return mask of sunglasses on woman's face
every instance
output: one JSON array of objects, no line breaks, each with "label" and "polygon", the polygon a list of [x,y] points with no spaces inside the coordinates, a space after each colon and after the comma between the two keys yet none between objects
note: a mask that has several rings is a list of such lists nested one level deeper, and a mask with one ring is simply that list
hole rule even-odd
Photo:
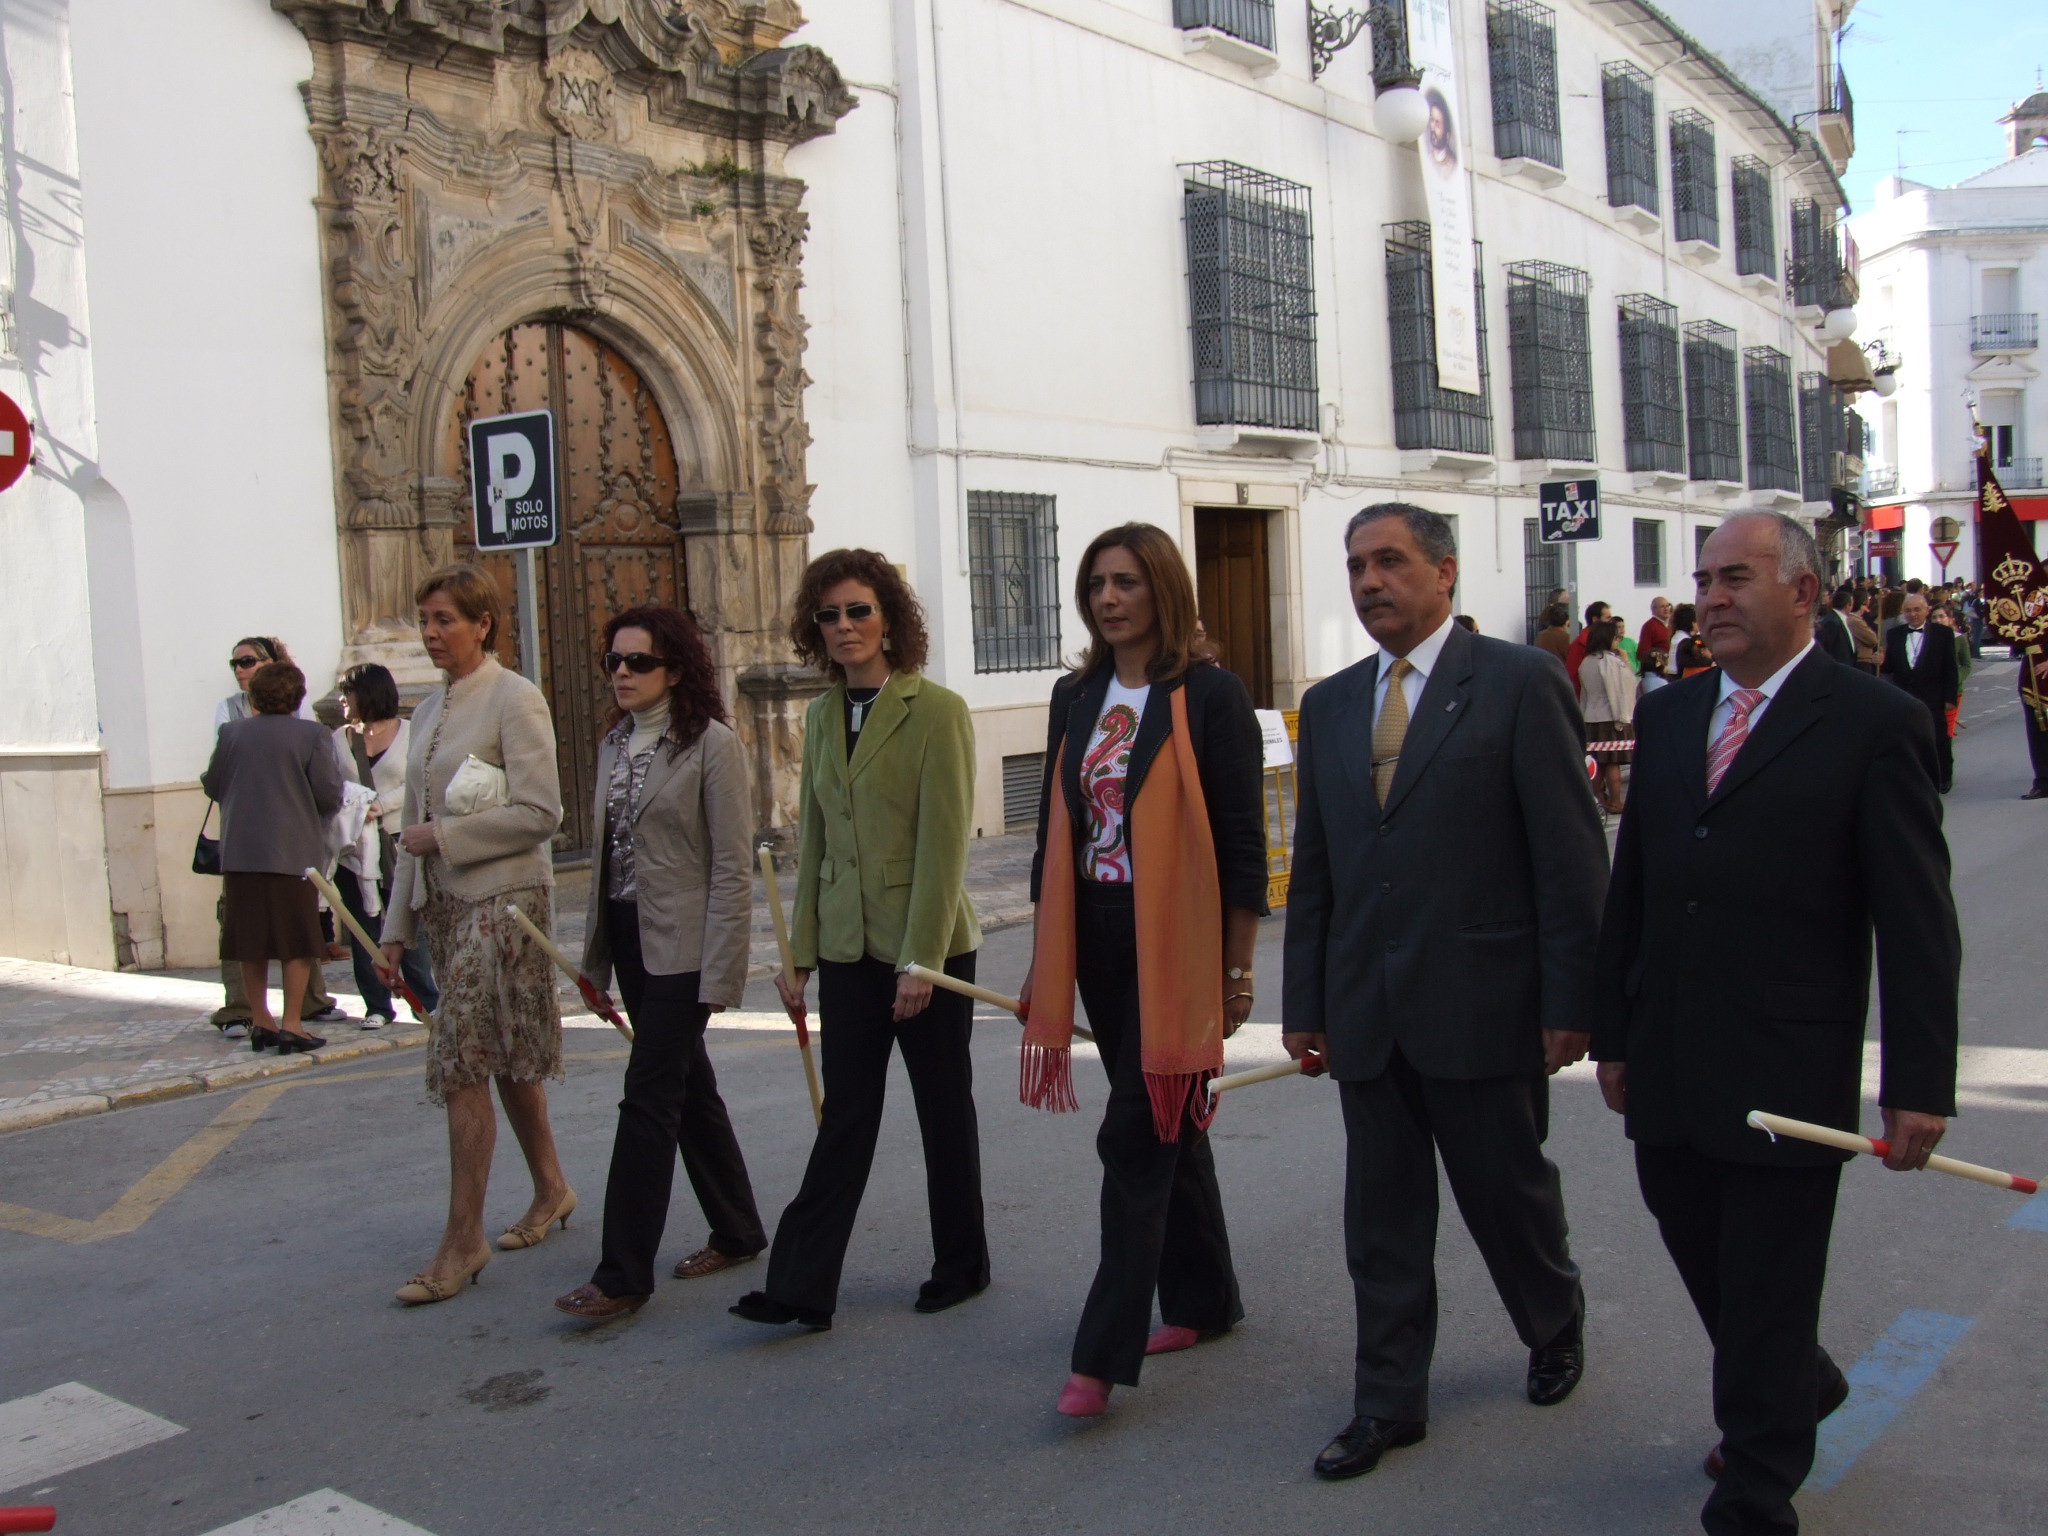
[{"label": "sunglasses on woman's face", "polygon": [[231,668],[238,671],[256,668],[262,664],[262,658],[255,656],[236,655],[230,658]]},{"label": "sunglasses on woman's face", "polygon": [[661,669],[666,665],[662,658],[644,652],[622,653],[611,651],[603,655],[600,662],[606,676],[614,675],[622,664],[629,672],[637,675],[645,675]]},{"label": "sunglasses on woman's face", "polygon": [[839,607],[827,607],[814,612],[814,620],[821,629],[837,624],[843,615],[847,621],[858,623],[863,622],[874,616],[877,611],[875,604],[864,602],[855,602]]}]

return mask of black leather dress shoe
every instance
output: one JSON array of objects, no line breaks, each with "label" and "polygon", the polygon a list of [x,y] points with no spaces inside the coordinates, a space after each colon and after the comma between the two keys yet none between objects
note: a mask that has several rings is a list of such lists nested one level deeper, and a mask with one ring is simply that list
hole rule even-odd
[{"label": "black leather dress shoe", "polygon": [[1426,1422],[1390,1420],[1360,1415],[1354,1418],[1318,1455],[1312,1467],[1316,1475],[1327,1480],[1340,1480],[1358,1477],[1374,1470],[1386,1450],[1416,1445],[1426,1437]]},{"label": "black leather dress shoe", "polygon": [[921,1285],[918,1297],[914,1304],[914,1311],[923,1314],[931,1314],[946,1310],[978,1295],[987,1288],[987,1282],[971,1287],[945,1285],[929,1280]]},{"label": "black leather dress shoe", "polygon": [[1553,1406],[1565,1400],[1581,1381],[1584,1368],[1583,1324],[1583,1307],[1550,1344],[1530,1352],[1526,1388],[1529,1401],[1539,1406]]},{"label": "black leather dress shoe", "polygon": [[731,1314],[757,1323],[777,1325],[795,1322],[812,1331],[828,1331],[832,1325],[831,1314],[805,1311],[771,1299],[763,1292],[747,1292],[739,1302],[728,1309]]},{"label": "black leather dress shoe", "polygon": [[2048,786],[2036,784],[2020,797],[2024,801],[2030,801],[2042,799],[2048,799]]},{"label": "black leather dress shoe", "polygon": [[[1846,1401],[1850,1388],[1845,1376],[1837,1368],[1822,1389],[1817,1407],[1817,1421],[1826,1419]],[[1709,1478],[1718,1481],[1725,1472],[1725,1458],[1724,1445],[1718,1442],[1705,1457],[1703,1469]]]}]

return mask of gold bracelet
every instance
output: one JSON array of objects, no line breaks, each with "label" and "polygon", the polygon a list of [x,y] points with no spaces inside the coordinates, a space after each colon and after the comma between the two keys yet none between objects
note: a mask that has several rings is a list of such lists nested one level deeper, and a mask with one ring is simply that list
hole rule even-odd
[{"label": "gold bracelet", "polygon": [[1244,998],[1248,1000],[1254,1000],[1254,994],[1250,992],[1241,991],[1227,995],[1224,1000],[1226,1004],[1239,998]]}]

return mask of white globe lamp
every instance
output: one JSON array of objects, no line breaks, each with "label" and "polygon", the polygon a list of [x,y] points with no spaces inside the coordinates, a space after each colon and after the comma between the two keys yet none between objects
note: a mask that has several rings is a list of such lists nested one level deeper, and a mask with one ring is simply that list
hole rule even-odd
[{"label": "white globe lamp", "polygon": [[1873,389],[1880,398],[1889,398],[1897,393],[1899,383],[1896,372],[1893,368],[1877,371],[1873,376]]},{"label": "white globe lamp", "polygon": [[1412,143],[1420,137],[1428,126],[1428,109],[1422,92],[1413,85],[1398,85],[1377,94],[1373,109],[1374,124],[1378,133],[1388,141],[1399,144]]},{"label": "white globe lamp", "polygon": [[1854,334],[1858,323],[1858,315],[1853,307],[1846,306],[1827,310],[1820,325],[1818,333],[1822,340],[1832,343],[1846,340]]}]

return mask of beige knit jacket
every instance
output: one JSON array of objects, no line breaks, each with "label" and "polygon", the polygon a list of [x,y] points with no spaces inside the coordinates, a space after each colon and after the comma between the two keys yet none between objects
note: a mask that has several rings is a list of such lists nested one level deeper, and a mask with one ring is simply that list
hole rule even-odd
[{"label": "beige knit jacket", "polygon": [[[423,865],[432,860],[432,886],[466,901],[480,901],[522,888],[553,884],[550,842],[562,816],[554,729],[546,699],[532,683],[487,656],[476,671],[430,695],[416,710],[411,723],[403,818],[406,827],[430,820],[436,834],[437,852],[417,858],[400,848],[381,939],[410,944],[416,936],[415,893],[429,876]],[[450,781],[470,754],[506,770],[510,802],[469,816],[449,816],[442,805]]]}]

